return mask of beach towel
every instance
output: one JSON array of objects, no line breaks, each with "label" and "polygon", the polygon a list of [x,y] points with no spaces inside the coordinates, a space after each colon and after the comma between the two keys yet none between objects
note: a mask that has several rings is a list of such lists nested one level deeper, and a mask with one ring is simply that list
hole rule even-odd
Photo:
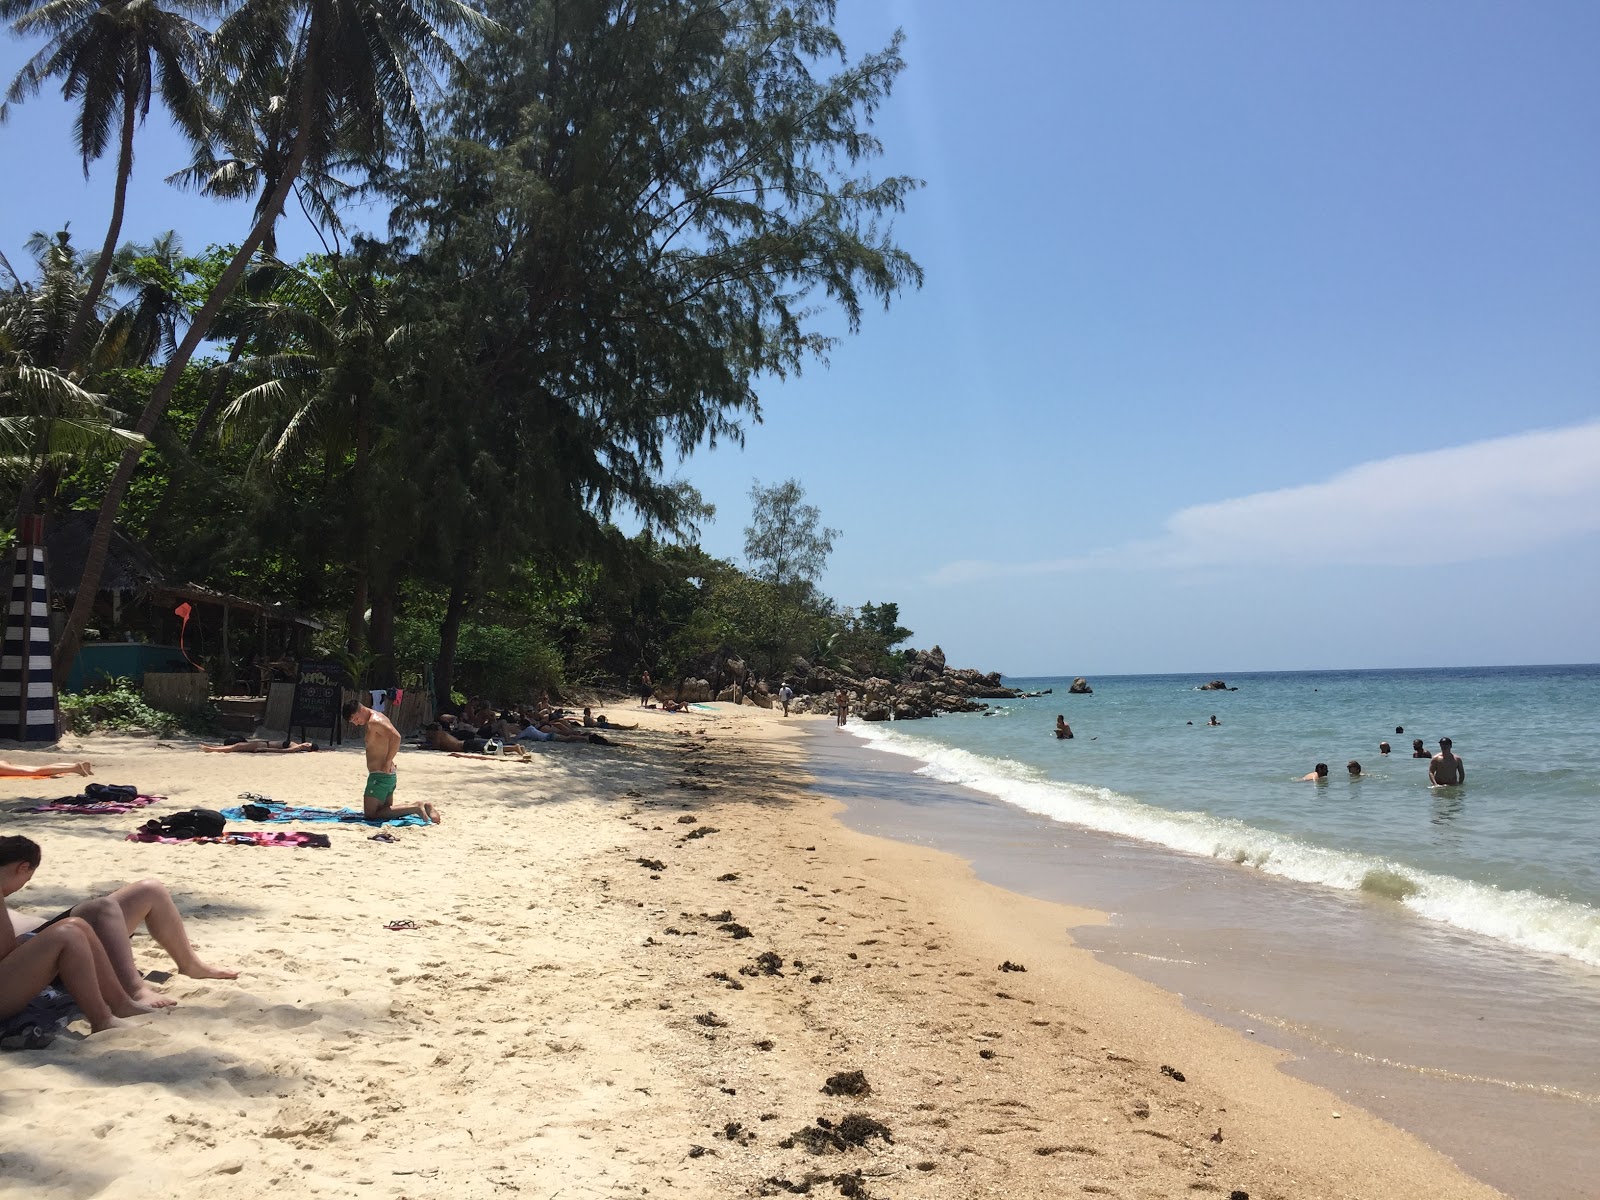
[{"label": "beach towel", "polygon": [[125,836],[127,841],[175,845],[180,844],[222,844],[303,848],[330,848],[331,842],[327,835],[300,831],[260,831],[228,833],[214,837],[176,838],[164,836],[141,829]]},{"label": "beach towel", "polygon": [[19,809],[14,811],[33,814],[54,813],[77,814],[121,814],[147,806],[158,800],[166,800],[165,796],[138,795],[122,800],[91,800],[86,794],[74,797],[65,797],[37,806]]},{"label": "beach towel", "polygon": [[45,1048],[54,1040],[62,1025],[75,1011],[76,1005],[68,993],[52,986],[44,989],[20,1012],[8,1018],[0,1019],[0,1050],[28,1050]]},{"label": "beach towel", "polygon": [[252,821],[276,823],[293,821],[304,822],[334,822],[374,826],[424,826],[431,824],[424,817],[414,814],[382,820],[368,820],[362,812],[346,808],[337,810],[312,807],[297,807],[275,802],[252,804],[221,810],[224,817],[231,821]]}]

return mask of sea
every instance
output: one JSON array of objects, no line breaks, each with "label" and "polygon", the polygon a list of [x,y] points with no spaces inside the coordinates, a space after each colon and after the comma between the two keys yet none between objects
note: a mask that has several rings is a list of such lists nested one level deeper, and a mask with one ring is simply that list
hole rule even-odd
[{"label": "sea", "polygon": [[[1106,925],[1073,929],[1069,936],[1107,961],[1180,994],[1191,1006],[1294,1055],[1288,1067],[1420,1135],[1483,1179],[1523,1200],[1595,1196],[1593,1149],[1600,1137],[1600,665],[1092,677],[1093,694],[1070,695],[1071,678],[1006,678],[1007,686],[1042,695],[992,702],[987,711],[908,722],[860,723],[810,739],[817,787],[844,800],[854,827],[955,852],[1000,886],[1106,912]],[[1446,736],[1467,768],[1464,785],[1430,788],[1427,760],[1411,757],[1415,737],[1433,754]],[[1325,783],[1302,779],[1319,761],[1330,768]],[[1053,737],[1058,713],[1076,736]],[[1200,690],[1212,677],[1225,680],[1227,690]]]}]

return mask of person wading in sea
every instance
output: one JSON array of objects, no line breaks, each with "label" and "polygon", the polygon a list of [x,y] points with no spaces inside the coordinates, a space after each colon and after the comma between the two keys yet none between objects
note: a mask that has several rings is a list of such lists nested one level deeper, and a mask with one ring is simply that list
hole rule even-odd
[{"label": "person wading in sea", "polygon": [[1440,751],[1431,759],[1429,771],[1430,785],[1435,786],[1454,786],[1465,782],[1466,774],[1463,760],[1452,752],[1452,740],[1447,737],[1439,739]]}]

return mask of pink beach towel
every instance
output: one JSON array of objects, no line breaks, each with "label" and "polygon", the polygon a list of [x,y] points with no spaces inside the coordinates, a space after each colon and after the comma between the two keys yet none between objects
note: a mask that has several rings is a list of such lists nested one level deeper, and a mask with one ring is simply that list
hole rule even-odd
[{"label": "pink beach towel", "polygon": [[65,799],[53,801],[38,806],[14,810],[21,813],[38,814],[50,813],[73,814],[121,814],[145,807],[159,800],[165,801],[165,796],[140,795],[126,801],[101,801],[74,803]]},{"label": "pink beach towel", "polygon": [[172,838],[140,830],[127,835],[125,840],[135,842],[169,844],[223,844],[301,848],[329,848],[331,843],[327,835],[300,831],[279,832],[254,831],[224,834],[216,837]]}]

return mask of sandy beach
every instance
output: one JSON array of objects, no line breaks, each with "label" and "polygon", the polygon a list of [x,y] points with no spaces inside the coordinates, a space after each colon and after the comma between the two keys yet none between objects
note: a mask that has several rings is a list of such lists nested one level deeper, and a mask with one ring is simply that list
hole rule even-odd
[{"label": "sandy beach", "polygon": [[[0,1055],[0,1177],[6,1190],[35,1197],[460,1196],[1012,1196],[1487,1197],[1497,1195],[1411,1136],[1279,1070],[1280,1054],[1186,1010],[1178,998],[1096,961],[1065,932],[1093,916],[989,887],[953,856],[854,833],[835,821],[836,803],[808,791],[796,720],[728,707],[687,717],[613,708],[612,719],[644,722],[625,748],[541,744],[529,763],[403,752],[397,801],[432,799],[445,823],[378,842],[365,827],[287,825],[330,833],[328,850],[126,843],[142,816],[5,815],[0,825],[41,842],[45,863],[11,906],[46,915],[122,881],[157,875],[171,886],[203,956],[243,972],[238,982],[163,979],[179,1006],[88,1039],[81,1019],[47,1050]],[[10,754],[14,762],[90,756],[98,779],[168,796],[151,811],[227,805],[243,790],[302,805],[358,804],[365,769],[357,747],[305,755],[203,755],[189,743],[99,737],[67,740],[58,755]],[[65,781],[7,784],[3,807],[73,791]],[[142,935],[135,952],[146,971],[170,972],[172,963]]]}]

